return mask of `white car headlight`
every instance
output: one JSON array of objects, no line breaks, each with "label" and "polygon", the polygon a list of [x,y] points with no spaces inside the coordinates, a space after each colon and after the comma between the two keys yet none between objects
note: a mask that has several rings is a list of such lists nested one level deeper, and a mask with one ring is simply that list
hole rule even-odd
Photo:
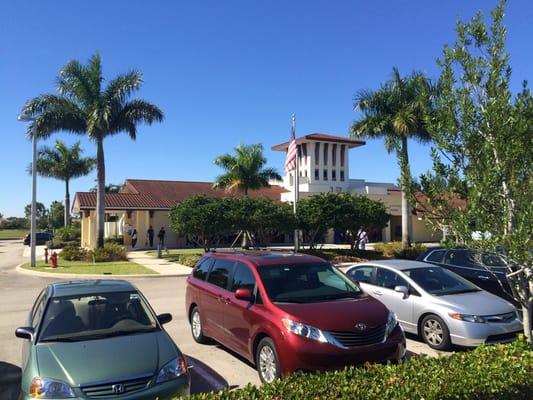
[{"label": "white car headlight", "polygon": [[461,321],[476,323],[486,323],[486,322],[485,318],[480,316],[467,314],[453,313],[449,313],[449,316],[454,319]]},{"label": "white car headlight", "polygon": [[388,319],[386,327],[386,337],[388,337],[396,327],[398,323],[396,315],[394,312],[389,312]]},{"label": "white car headlight", "polygon": [[187,372],[187,367],[185,359],[182,354],[176,358],[164,365],[159,372],[157,378],[156,383],[162,383],[179,377]]},{"label": "white car headlight", "polygon": [[309,325],[304,324],[299,322],[293,321],[287,318],[283,318],[282,322],[288,332],[311,339],[324,343],[328,341],[323,332],[319,329]]},{"label": "white car headlight", "polygon": [[35,377],[32,381],[29,392],[29,396],[40,399],[55,399],[74,398],[75,395],[71,387],[67,384],[63,382],[55,380],[45,378]]}]

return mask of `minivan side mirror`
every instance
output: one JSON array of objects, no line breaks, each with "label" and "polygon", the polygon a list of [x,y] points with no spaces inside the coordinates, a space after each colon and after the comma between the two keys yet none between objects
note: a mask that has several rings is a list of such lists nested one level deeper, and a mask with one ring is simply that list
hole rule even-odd
[{"label": "minivan side mirror", "polygon": [[169,313],[165,313],[157,315],[157,319],[160,324],[162,325],[172,321],[172,315]]},{"label": "minivan side mirror", "polygon": [[236,290],[235,294],[235,298],[239,300],[247,301],[251,302],[253,298],[252,292],[249,289],[245,288],[240,288]]},{"label": "minivan side mirror", "polygon": [[15,332],[15,336],[19,338],[33,340],[34,332],[34,328],[32,327],[18,327]]},{"label": "minivan side mirror", "polygon": [[408,297],[409,295],[409,290],[406,286],[400,285],[402,286],[395,286],[394,290],[397,292],[402,293],[404,299]]}]

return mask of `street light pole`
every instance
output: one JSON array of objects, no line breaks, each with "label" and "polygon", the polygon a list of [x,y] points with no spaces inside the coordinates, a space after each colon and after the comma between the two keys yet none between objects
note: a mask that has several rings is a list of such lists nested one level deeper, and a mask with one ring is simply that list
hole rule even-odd
[{"label": "street light pole", "polygon": [[[31,252],[30,259],[30,263],[31,267],[36,267],[36,171],[37,151],[37,147],[36,130],[35,125],[32,128],[32,191],[31,214],[30,248]],[[22,122],[34,122],[35,119],[26,115],[19,115],[18,120]]]}]

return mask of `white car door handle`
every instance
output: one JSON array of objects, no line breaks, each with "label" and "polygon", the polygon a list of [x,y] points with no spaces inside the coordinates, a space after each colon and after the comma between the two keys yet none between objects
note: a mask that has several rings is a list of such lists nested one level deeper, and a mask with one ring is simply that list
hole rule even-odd
[{"label": "white car door handle", "polygon": [[383,293],[380,291],[373,291],[373,293],[379,296],[381,296]]}]

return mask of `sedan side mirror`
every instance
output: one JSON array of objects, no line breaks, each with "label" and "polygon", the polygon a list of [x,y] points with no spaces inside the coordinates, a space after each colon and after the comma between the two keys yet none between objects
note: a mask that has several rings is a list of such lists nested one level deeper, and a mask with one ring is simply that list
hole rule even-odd
[{"label": "sedan side mirror", "polygon": [[165,313],[157,315],[158,322],[162,325],[172,321],[172,315],[169,313]]},{"label": "sedan side mirror", "polygon": [[251,291],[249,289],[245,288],[240,288],[236,290],[235,294],[235,298],[239,300],[247,301],[251,302],[253,300],[253,296]]},{"label": "sedan side mirror", "polygon": [[15,332],[15,336],[19,338],[33,340],[34,333],[34,329],[31,327],[18,327]]},{"label": "sedan side mirror", "polygon": [[394,290],[399,293],[402,293],[404,299],[408,297],[409,295],[409,289],[405,286],[401,285],[403,286],[395,286]]}]

